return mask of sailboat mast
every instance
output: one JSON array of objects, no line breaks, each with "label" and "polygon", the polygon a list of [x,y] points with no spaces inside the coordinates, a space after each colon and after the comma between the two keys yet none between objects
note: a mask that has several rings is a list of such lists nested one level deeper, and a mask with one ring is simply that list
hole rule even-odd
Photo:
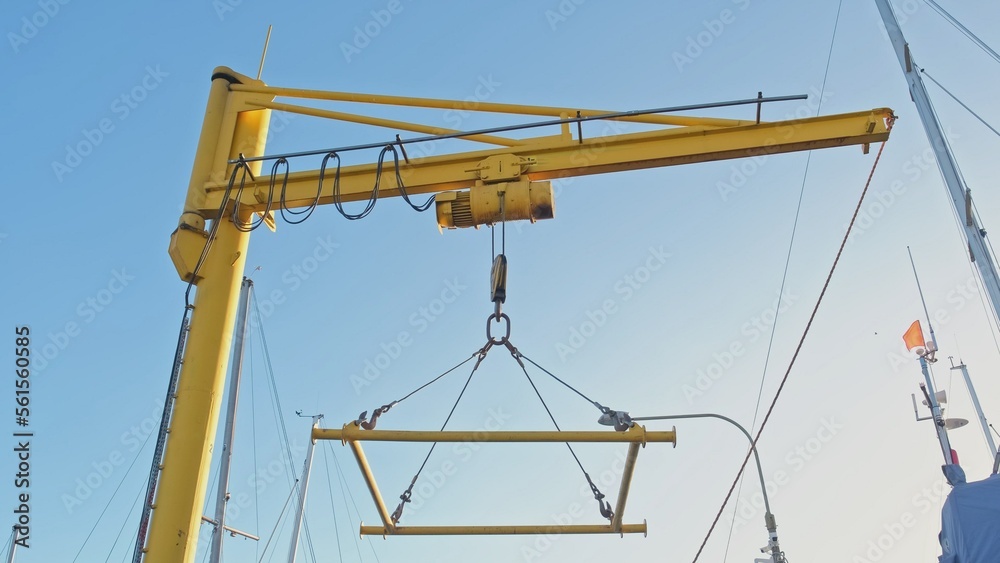
[{"label": "sailboat mast", "polygon": [[960,359],[960,365],[956,366],[952,363],[951,370],[960,370],[963,376],[970,395],[988,445],[992,459],[996,460],[998,453],[997,447],[990,431],[989,424],[984,414],[966,365]]},{"label": "sailboat mast", "polygon": [[215,527],[212,537],[210,562],[217,563],[221,561],[225,528],[225,513],[229,497],[228,493],[233,444],[235,435],[235,421],[241,377],[242,364],[248,318],[248,308],[253,282],[245,276],[241,286],[233,346],[233,361],[231,369],[228,400],[223,439],[223,447],[220,465],[220,474],[215,509]]},{"label": "sailboat mast", "polygon": [[963,228],[967,240],[971,259],[979,269],[985,291],[993,307],[996,318],[1000,320],[1000,278],[989,254],[984,240],[985,234],[972,212],[971,193],[965,186],[956,162],[948,147],[947,141],[933,108],[919,72],[919,68],[914,61],[888,0],[875,0],[909,86],[909,90],[935,155],[941,173],[958,216],[964,217]]},{"label": "sailboat mast", "polygon": [[14,558],[17,542],[19,529],[17,525],[13,526],[11,543],[7,558],[7,563],[14,563]]},{"label": "sailboat mast", "polygon": [[[313,456],[316,440],[311,438],[308,448],[306,458],[304,463],[302,476],[298,483],[300,488],[297,509],[294,521],[294,525],[292,533],[288,559],[289,563],[294,563],[296,557],[301,527],[304,519],[304,513]],[[319,421],[323,418],[322,414],[312,416],[312,429],[318,428]]]}]

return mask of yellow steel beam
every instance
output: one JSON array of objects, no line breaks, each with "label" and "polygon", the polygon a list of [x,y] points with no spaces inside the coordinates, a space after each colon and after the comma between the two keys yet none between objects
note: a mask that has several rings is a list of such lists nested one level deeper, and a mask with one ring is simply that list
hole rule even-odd
[{"label": "yellow steel beam", "polygon": [[[304,115],[377,126],[394,129],[425,133],[431,135],[458,134],[458,130],[399,121],[308,107],[274,102],[250,102],[254,106]],[[523,145],[524,141],[496,136],[480,134],[473,134],[459,138],[484,143],[509,147]]]},{"label": "yellow steel beam", "polygon": [[338,440],[344,442],[367,441],[422,442],[531,443],[544,442],[561,443],[566,442],[619,443],[676,442],[676,431],[647,431],[644,426],[638,425],[625,432],[607,431],[411,431],[389,430],[364,430],[351,421],[341,429],[313,428],[312,433],[312,440]]},{"label": "yellow steel beam", "polygon": [[[145,563],[191,563],[195,557],[202,513],[229,358],[240,284],[244,271],[250,233],[239,231],[228,218],[220,221],[212,247],[198,273],[198,285],[171,418],[168,438],[145,550]],[[226,92],[227,77],[213,79],[206,117],[192,175],[191,185],[201,185],[217,170],[224,170],[227,158],[234,158],[240,153],[257,153],[263,151],[268,128],[270,110],[243,111]],[[189,212],[197,197],[190,190],[181,227],[174,235],[194,234],[200,220]],[[253,80],[234,73],[234,79]],[[259,173],[259,163],[251,165],[255,173]],[[220,147],[227,147],[226,154],[219,154]]]},{"label": "yellow steel beam", "polygon": [[[512,114],[559,117],[564,116],[575,116],[578,111],[582,117],[592,117],[615,112],[604,110],[500,103],[481,101],[468,101],[340,92],[265,86],[258,83],[234,85],[231,91],[264,94],[277,97],[290,97],[294,98],[414,107],[450,110],[462,112],[471,111]],[[622,116],[614,119],[621,121],[678,126],[693,126],[728,127],[751,124],[755,121],[676,115],[656,115]]]},{"label": "yellow steel beam", "polygon": [[350,445],[376,506],[384,527],[391,530],[393,526],[390,515],[382,497],[373,473],[368,463],[360,443],[351,440]]},{"label": "yellow steel beam", "polygon": [[628,450],[618,496],[611,525],[613,531],[621,531],[623,516],[630,487],[634,472],[637,457],[640,445],[639,443],[631,443]]},{"label": "yellow steel beam", "polygon": [[647,533],[647,526],[645,522],[641,524],[630,524],[622,525],[620,530],[615,530],[609,525],[513,525],[459,526],[398,526],[390,530],[379,526],[360,526],[360,532],[361,536],[370,535],[490,535],[565,534],[624,534]]},{"label": "yellow steel beam", "polygon": [[[892,110],[881,108],[868,111],[779,122],[711,129],[703,127],[685,127],[584,139],[582,143],[550,137],[521,147],[495,149],[415,159],[407,165],[401,165],[401,175],[408,194],[432,193],[467,188],[479,181],[480,162],[489,157],[514,155],[526,163],[522,176],[534,181],[601,173],[648,168],[860,144],[865,146],[888,139],[886,121]],[[377,168],[375,164],[343,167],[340,177],[341,201],[367,200],[375,184]],[[313,203],[317,189],[319,170],[290,173],[284,200],[289,207],[302,207]],[[258,177],[256,182],[249,181],[241,202],[248,210],[261,211],[266,205],[270,177]],[[208,182],[201,212],[210,214],[220,206],[225,188],[225,182]],[[399,192],[392,169],[383,170],[379,197],[398,196]],[[333,172],[328,169],[319,204],[333,203]]]}]

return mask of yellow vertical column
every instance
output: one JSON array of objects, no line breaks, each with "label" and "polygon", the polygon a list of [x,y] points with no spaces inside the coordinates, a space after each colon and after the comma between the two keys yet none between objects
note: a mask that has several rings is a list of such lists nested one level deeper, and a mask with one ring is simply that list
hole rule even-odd
[{"label": "yellow vertical column", "polygon": [[[210,252],[200,270],[187,345],[178,382],[177,392],[150,529],[145,559],[147,563],[188,563],[194,560],[214,443],[228,366],[240,285],[244,270],[249,234],[238,230],[227,216],[219,225]],[[270,113],[269,109],[238,113],[233,132],[230,159],[241,154],[258,155],[263,153]],[[206,175],[220,163],[213,163],[217,145],[227,134],[226,130],[214,133],[216,142],[207,142],[214,135],[208,126],[209,121],[222,125],[226,120],[211,112],[221,109],[210,100],[192,179],[193,186],[208,179]],[[218,79],[213,81],[212,98],[217,94]],[[260,162],[251,166],[255,175],[260,172]],[[231,93],[228,98],[231,109],[233,102]]]}]

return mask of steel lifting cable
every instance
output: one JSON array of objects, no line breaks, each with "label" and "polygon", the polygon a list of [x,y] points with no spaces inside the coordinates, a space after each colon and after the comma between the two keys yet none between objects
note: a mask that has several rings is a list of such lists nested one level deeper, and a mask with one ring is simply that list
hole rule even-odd
[{"label": "steel lifting cable", "polygon": [[593,405],[604,414],[612,413],[616,412],[602,405],[598,402],[593,400],[557,376],[538,364],[530,358],[518,351],[518,356],[526,360],[539,369]]},{"label": "steel lifting cable", "polygon": [[[400,496],[401,501],[390,517],[394,525],[397,523],[401,517],[405,504],[411,502],[412,490],[423,469],[424,469],[438,442],[434,442],[430,448],[419,468],[405,491]],[[463,386],[440,430],[443,431],[449,422],[473,377],[492,345],[488,343],[473,356],[478,358]],[[463,364],[470,360],[466,360]]]},{"label": "steel lifting cable", "polygon": [[[885,145],[884,140],[880,147],[857,204],[829,272],[802,334],[790,360],[787,368],[778,387],[762,422],[730,488],[692,562],[697,562],[729,501],[764,430],[785,385],[810,329],[825,295],[837,266],[848,241],[884,149]],[[887,129],[891,131],[895,116],[887,118]]]},{"label": "steel lifting cable", "polygon": [[[614,514],[609,501],[604,500],[605,496],[594,483],[579,458],[570,444],[567,441],[565,444],[579,467],[590,487],[595,499],[598,503],[601,515],[609,520],[613,520]],[[528,381],[557,430],[561,432],[561,429],[548,406],[531,377],[528,373],[524,364],[521,360],[522,356],[514,346],[508,345],[511,354],[521,368]],[[583,395],[564,382],[562,383],[582,396]],[[537,366],[533,361],[531,363]]]},{"label": "steel lifting cable", "polygon": [[363,428],[369,430],[374,429],[378,418],[387,412],[393,407],[446,376],[474,358],[482,352],[482,348],[467,358],[399,399],[392,401],[373,410],[372,415],[369,419],[366,411],[362,412],[356,423]]}]

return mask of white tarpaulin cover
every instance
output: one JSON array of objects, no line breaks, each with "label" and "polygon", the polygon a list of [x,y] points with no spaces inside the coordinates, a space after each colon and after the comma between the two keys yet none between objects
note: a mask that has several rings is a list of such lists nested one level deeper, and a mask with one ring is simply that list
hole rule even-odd
[{"label": "white tarpaulin cover", "polygon": [[949,495],[942,509],[942,529],[939,537],[942,548],[942,555],[939,559],[940,563],[1000,563],[1000,476],[993,475],[982,481],[967,483],[958,483]]}]

